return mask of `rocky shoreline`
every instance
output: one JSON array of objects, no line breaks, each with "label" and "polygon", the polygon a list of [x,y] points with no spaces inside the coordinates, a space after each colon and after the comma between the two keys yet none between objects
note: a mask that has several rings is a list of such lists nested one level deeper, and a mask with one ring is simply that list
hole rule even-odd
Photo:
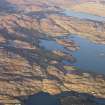
[{"label": "rocky shoreline", "polygon": [[[92,42],[98,43],[105,44],[105,23],[100,23],[95,21],[85,20],[81,20],[77,18],[65,16],[59,13],[58,9],[54,4],[50,5],[47,1],[43,2],[44,1],[38,1],[34,2],[30,0],[31,1],[20,0],[20,3],[16,0],[1,0],[2,4],[6,4],[4,9],[0,4],[0,12],[4,12],[5,15],[0,15],[0,105],[14,105],[15,102],[16,105],[20,105],[20,104],[24,105],[23,100],[28,98],[28,96],[36,94],[40,92],[44,92],[48,93],[53,96],[67,91],[69,92],[74,91],[78,93],[84,93],[94,95],[92,96],[105,99],[105,75],[97,75],[93,76],[92,74],[83,72],[83,73],[78,72],[77,68],[73,66],[69,65],[63,65],[61,60],[66,60],[70,62],[75,62],[75,58],[71,55],[65,54],[64,52],[58,51],[52,50],[54,51],[49,51],[43,48],[39,44],[41,39],[48,39],[55,40],[56,42],[70,50],[75,51],[79,49],[79,46],[75,42],[71,41],[57,39],[56,37],[65,35],[69,35],[72,33],[85,37],[89,38]],[[61,99],[63,105],[65,105],[66,101],[73,98],[75,102],[75,97],[79,96],[74,94],[74,96],[68,96],[66,99],[64,98]],[[33,16],[29,15],[30,12],[33,13]],[[81,97],[77,100],[82,100]],[[16,6],[15,11],[14,6]],[[83,100],[84,102],[87,98]],[[47,12],[50,11],[50,14]],[[9,6],[7,5],[9,2]],[[8,7],[10,10],[8,11]]]}]

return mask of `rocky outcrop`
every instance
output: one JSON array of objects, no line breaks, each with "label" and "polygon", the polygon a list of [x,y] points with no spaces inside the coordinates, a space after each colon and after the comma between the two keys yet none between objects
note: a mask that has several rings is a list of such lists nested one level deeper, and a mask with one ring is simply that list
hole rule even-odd
[{"label": "rocky outcrop", "polygon": [[75,42],[67,40],[56,40],[58,44],[62,45],[67,48],[67,49],[71,51],[75,51],[79,50],[79,47]]}]

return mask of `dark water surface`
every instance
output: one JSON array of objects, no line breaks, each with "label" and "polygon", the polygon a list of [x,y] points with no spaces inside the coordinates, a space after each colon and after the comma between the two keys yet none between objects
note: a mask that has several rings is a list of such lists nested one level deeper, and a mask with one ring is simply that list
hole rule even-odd
[{"label": "dark water surface", "polygon": [[34,95],[29,97],[28,100],[25,101],[25,105],[61,105],[59,100],[56,96],[50,95],[47,93],[40,92],[40,93]]},{"label": "dark water surface", "polygon": [[[63,92],[59,94],[55,95],[51,95],[47,93],[41,92],[38,93],[31,96],[30,95],[28,99],[24,101],[24,105],[67,105],[65,104],[70,105],[105,105],[105,99],[98,98],[86,93],[80,93],[72,91],[70,92],[66,91],[68,92]],[[65,96],[66,97],[69,96],[69,100],[66,101],[61,104],[61,98],[62,100]]]}]

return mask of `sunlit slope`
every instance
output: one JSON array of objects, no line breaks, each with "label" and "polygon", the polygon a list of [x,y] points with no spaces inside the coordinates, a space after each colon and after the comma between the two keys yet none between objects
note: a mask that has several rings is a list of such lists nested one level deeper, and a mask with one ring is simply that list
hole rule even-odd
[{"label": "sunlit slope", "polygon": [[73,8],[72,6],[72,9],[79,12],[83,12],[92,14],[101,16],[105,16],[105,5],[98,3],[94,3],[90,2],[92,3],[84,3],[77,5],[76,4]]}]

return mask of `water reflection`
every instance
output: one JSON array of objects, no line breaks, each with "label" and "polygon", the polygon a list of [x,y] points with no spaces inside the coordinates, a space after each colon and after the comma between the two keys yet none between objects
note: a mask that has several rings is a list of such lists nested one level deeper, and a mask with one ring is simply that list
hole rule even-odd
[{"label": "water reflection", "polygon": [[[81,69],[82,70],[84,70],[97,73],[105,74],[105,45],[97,44],[93,43],[87,39],[83,38],[80,37],[76,35],[71,35],[73,36],[68,36],[67,39],[72,40],[77,43],[80,47],[80,50],[72,52],[73,51],[68,51],[68,50],[64,48],[64,46],[58,44],[56,41],[52,40],[45,40],[41,39],[40,42],[40,46],[41,46],[47,49],[48,50],[59,50],[64,52],[68,52],[68,54],[72,54],[76,59],[76,62],[72,63],[72,65],[77,67]],[[71,64],[71,62],[65,61],[63,61],[63,64]]]},{"label": "water reflection", "polygon": [[90,20],[94,21],[105,22],[105,17],[103,17],[91,14],[87,13],[80,12],[76,12],[72,10],[68,10],[70,11],[66,11],[62,12],[67,16],[70,16],[82,19]]}]

